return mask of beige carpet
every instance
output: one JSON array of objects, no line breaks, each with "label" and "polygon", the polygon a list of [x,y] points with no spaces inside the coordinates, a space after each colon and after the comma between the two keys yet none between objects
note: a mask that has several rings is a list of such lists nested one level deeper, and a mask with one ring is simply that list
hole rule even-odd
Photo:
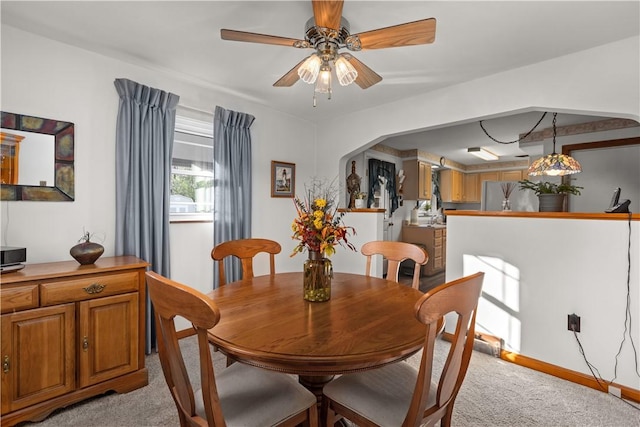
[{"label": "beige carpet", "polygon": [[[456,402],[452,422],[453,426],[500,426],[581,427],[585,426],[638,427],[640,423],[640,411],[610,395],[509,363],[480,352],[474,352],[467,375]],[[84,426],[178,426],[178,420],[175,407],[167,388],[159,364],[157,354],[147,356],[146,362],[150,372],[150,383],[147,387],[125,394],[111,394],[95,398],[56,412],[37,426],[41,427]],[[187,362],[190,372],[197,373],[195,339],[187,338],[182,343],[183,351],[189,355]],[[442,364],[449,344],[444,341],[438,341],[435,361],[437,371]],[[215,370],[224,369],[225,359],[221,353],[214,353]],[[419,355],[415,355],[407,361],[415,365],[419,360]]]}]

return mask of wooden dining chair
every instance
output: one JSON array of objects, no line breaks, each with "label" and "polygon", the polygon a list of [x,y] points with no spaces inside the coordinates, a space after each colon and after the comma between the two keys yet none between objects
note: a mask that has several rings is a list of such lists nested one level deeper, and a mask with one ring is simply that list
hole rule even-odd
[{"label": "wooden dining chair", "polygon": [[[317,397],[289,375],[265,370],[240,363],[236,363],[215,373],[206,332],[217,324],[220,319],[220,313],[214,301],[198,291],[153,272],[146,272],[149,295],[155,309],[159,357],[165,378],[177,408],[181,426],[295,426],[303,423],[308,426],[317,426]],[[176,333],[174,319],[178,315],[191,322],[196,332],[199,354],[201,390],[194,392],[187,371]]]},{"label": "wooden dining chair", "polygon": [[247,239],[241,239],[228,241],[221,243],[214,247],[211,252],[211,256],[213,260],[218,262],[219,276],[219,285],[221,286],[227,283],[224,266],[224,257],[233,256],[240,259],[242,267],[242,279],[245,279],[254,277],[253,268],[253,258],[259,253],[268,253],[270,260],[270,274],[275,274],[275,255],[281,252],[281,245],[277,242],[268,239],[256,238],[251,238]]},{"label": "wooden dining chair", "polygon": [[410,243],[394,241],[372,241],[364,244],[361,248],[361,253],[367,257],[366,270],[365,275],[370,276],[372,257],[379,254],[388,260],[387,279],[398,282],[398,275],[401,262],[411,258],[415,263],[412,284],[413,289],[419,289],[420,273],[421,267],[428,262],[429,257],[426,251],[421,247]]},{"label": "wooden dining chair", "polygon": [[[480,272],[469,276],[443,284],[429,291],[417,301],[414,307],[416,319],[426,325],[426,337],[418,371],[408,363],[395,363],[379,368],[357,373],[343,375],[327,384],[323,390],[323,416],[327,421],[327,426],[333,426],[338,414],[360,426],[434,426],[439,420],[441,426],[450,426],[455,399],[464,379],[473,349],[476,312],[485,273]],[[458,317],[447,358],[439,379],[432,379],[433,357],[440,319],[448,313],[457,313]]]}]

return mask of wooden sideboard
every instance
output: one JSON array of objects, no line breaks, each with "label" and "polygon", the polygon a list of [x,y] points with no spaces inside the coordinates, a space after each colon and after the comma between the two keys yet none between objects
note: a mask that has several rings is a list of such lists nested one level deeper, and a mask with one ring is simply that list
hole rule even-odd
[{"label": "wooden sideboard", "polygon": [[41,421],[54,410],[112,390],[123,393],[148,385],[148,373],[145,367],[144,343],[145,335],[145,273],[148,263],[133,256],[102,257],[95,264],[82,266],[75,261],[69,261],[27,265],[20,271],[2,274],[0,280],[2,386],[1,393],[1,425],[8,426],[24,421]]}]

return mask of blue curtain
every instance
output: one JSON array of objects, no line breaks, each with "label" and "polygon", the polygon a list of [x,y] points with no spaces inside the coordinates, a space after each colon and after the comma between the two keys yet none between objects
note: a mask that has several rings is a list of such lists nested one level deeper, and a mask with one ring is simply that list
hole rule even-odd
[{"label": "blue curtain", "polygon": [[[150,263],[150,269],[170,278],[169,207],[172,152],[174,138],[175,118],[175,110],[179,100],[179,96],[142,85],[126,79],[116,79],[114,83],[120,98],[116,131],[116,224],[115,251],[116,255],[134,255]],[[146,299],[146,343],[145,348],[147,355],[156,347],[154,314],[148,293]]]},{"label": "blue curtain", "polygon": [[[252,115],[232,111],[216,106],[214,117],[214,240],[214,246],[226,241],[247,238],[251,237],[251,172],[252,168],[251,159],[251,140],[250,127],[255,119]],[[227,282],[239,280],[241,276],[241,264],[235,257],[227,257],[224,261],[224,265]],[[214,288],[218,288],[218,264],[214,262]]]},{"label": "blue curtain", "polygon": [[368,178],[369,182],[368,189],[368,200],[367,205],[370,206],[375,202],[374,195],[375,191],[384,191],[385,189],[381,188],[379,177],[383,177],[386,178],[386,190],[389,194],[390,204],[390,214],[392,214],[399,206],[398,196],[396,192],[396,183],[395,164],[377,159],[369,159],[368,163],[369,169]]},{"label": "blue curtain", "polygon": [[432,171],[433,192],[436,197],[436,204],[435,208],[438,209],[442,207],[442,200],[440,192],[440,175],[437,171]]}]

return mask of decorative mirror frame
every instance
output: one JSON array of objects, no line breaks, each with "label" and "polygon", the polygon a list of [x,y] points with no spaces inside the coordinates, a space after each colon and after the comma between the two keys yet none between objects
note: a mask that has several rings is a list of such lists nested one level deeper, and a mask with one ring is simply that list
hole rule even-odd
[{"label": "decorative mirror frame", "polygon": [[37,201],[74,201],[75,196],[74,163],[74,123],[5,112],[1,111],[1,127],[6,129],[45,134],[54,136],[55,145],[54,152],[54,161],[55,183],[54,187],[30,185],[2,185],[0,191],[0,201],[16,201],[20,200]]}]

